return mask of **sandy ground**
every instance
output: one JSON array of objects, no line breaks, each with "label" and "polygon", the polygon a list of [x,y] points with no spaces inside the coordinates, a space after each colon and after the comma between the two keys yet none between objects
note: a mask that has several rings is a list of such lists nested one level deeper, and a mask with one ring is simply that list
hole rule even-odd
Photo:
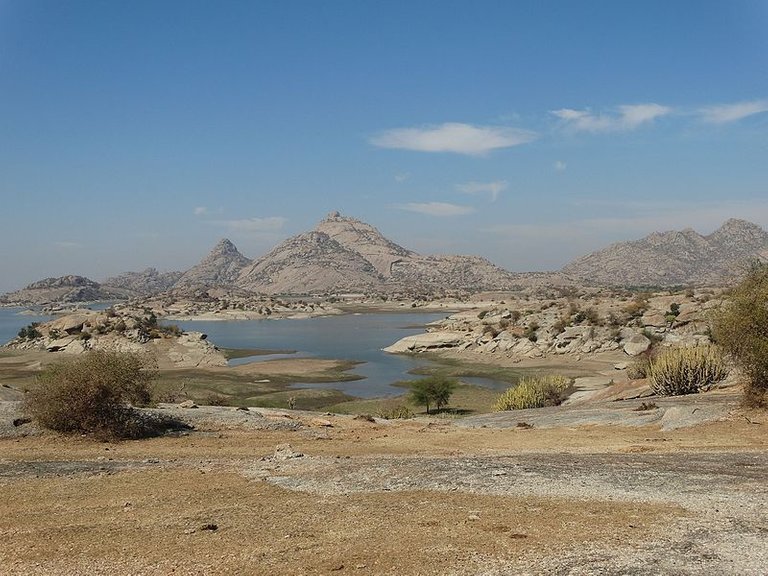
[{"label": "sandy ground", "polygon": [[550,428],[503,426],[491,419],[463,427],[444,419],[371,422],[350,417],[272,410],[242,411],[229,408],[163,409],[194,424],[193,432],[148,440],[113,443],[35,433],[29,424],[13,428],[14,405],[5,403],[0,411],[5,433],[0,442],[0,574],[14,574],[764,574],[768,559],[768,415],[740,411],[732,402],[720,420],[674,430],[662,430],[658,423],[642,426],[563,425]]}]

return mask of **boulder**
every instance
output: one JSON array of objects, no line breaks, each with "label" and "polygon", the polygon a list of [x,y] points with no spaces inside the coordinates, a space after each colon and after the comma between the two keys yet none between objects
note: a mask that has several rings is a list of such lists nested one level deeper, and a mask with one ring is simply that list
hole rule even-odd
[{"label": "boulder", "polygon": [[443,348],[454,348],[462,343],[462,334],[446,332],[429,332],[426,333],[408,336],[383,349],[385,352],[394,353],[420,352],[432,349]]},{"label": "boulder", "polygon": [[651,346],[651,342],[647,337],[642,334],[635,334],[625,342],[623,348],[625,353],[631,356],[636,356],[646,351]]}]

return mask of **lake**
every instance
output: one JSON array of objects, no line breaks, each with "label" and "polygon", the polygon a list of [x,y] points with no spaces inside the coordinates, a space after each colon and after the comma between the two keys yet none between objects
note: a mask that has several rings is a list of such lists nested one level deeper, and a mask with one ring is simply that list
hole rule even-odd
[{"label": "lake", "polygon": [[[423,332],[425,324],[445,318],[445,312],[379,313],[353,314],[305,319],[275,319],[228,321],[187,321],[173,322],[184,330],[205,332],[212,343],[223,348],[272,350],[292,350],[293,354],[274,354],[230,360],[230,365],[276,358],[313,357],[356,361],[361,363],[350,372],[364,378],[356,381],[327,383],[304,383],[293,385],[298,388],[332,388],[353,396],[364,398],[402,395],[403,388],[392,386],[394,382],[420,378],[408,372],[420,366],[431,365],[430,361],[423,358],[384,353],[381,349],[406,336]],[[0,313],[0,342],[4,343],[15,337],[20,329],[34,321],[46,321],[51,317],[19,314],[24,308],[1,308]],[[501,390],[508,388],[509,383],[482,378],[461,378],[465,382]]]},{"label": "lake", "polygon": [[218,346],[226,348],[276,350],[294,350],[294,354],[273,354],[232,360],[231,364],[279,358],[313,357],[348,360],[362,362],[350,372],[365,378],[357,381],[327,383],[304,383],[293,385],[297,388],[332,388],[353,396],[364,398],[403,394],[403,388],[391,386],[394,382],[419,378],[408,371],[420,366],[430,364],[429,360],[385,353],[381,349],[406,336],[423,332],[425,324],[445,318],[445,313],[379,313],[375,314],[354,314],[306,319],[274,319],[235,321],[190,321],[174,322],[187,331],[199,331],[208,334],[209,340]]}]

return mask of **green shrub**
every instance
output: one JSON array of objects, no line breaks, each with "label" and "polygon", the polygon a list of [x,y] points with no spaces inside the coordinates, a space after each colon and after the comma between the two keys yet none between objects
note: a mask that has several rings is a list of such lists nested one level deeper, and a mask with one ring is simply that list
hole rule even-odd
[{"label": "green shrub", "polygon": [[712,333],[715,340],[734,360],[746,379],[744,390],[744,400],[747,405],[768,407],[768,263],[754,263],[745,278],[728,296],[725,303],[715,316]]},{"label": "green shrub", "polygon": [[666,396],[682,395],[696,393],[710,388],[725,378],[728,374],[728,368],[720,351],[714,346],[700,346],[698,347],[669,349],[650,361],[648,372],[649,383],[652,390],[655,394]]},{"label": "green shrub", "polygon": [[134,438],[152,434],[150,422],[133,409],[130,405],[147,405],[151,400],[151,382],[155,375],[154,371],[147,369],[145,360],[134,354],[99,350],[86,353],[78,357],[58,362],[47,367],[38,378],[37,386],[28,392],[24,400],[25,409],[41,427],[65,433],[93,434],[101,438]]},{"label": "green shrub", "polygon": [[501,411],[554,406],[561,404],[564,398],[564,393],[571,385],[570,379],[560,375],[549,375],[547,376],[521,379],[517,386],[511,388],[499,396],[494,406],[494,411]]}]

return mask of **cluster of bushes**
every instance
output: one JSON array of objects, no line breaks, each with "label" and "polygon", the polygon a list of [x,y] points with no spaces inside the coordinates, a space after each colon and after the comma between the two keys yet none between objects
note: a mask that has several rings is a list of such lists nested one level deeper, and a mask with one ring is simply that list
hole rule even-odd
[{"label": "cluster of bushes", "polygon": [[565,397],[565,393],[571,385],[571,379],[558,375],[548,375],[543,377],[524,378],[514,387],[509,389],[498,398],[494,406],[494,411],[501,411],[555,406],[561,404]]},{"label": "cluster of bushes", "polygon": [[40,323],[34,322],[29,325],[20,329],[18,333],[18,337],[23,340],[33,340],[40,337],[41,333],[37,329],[38,324]]}]

